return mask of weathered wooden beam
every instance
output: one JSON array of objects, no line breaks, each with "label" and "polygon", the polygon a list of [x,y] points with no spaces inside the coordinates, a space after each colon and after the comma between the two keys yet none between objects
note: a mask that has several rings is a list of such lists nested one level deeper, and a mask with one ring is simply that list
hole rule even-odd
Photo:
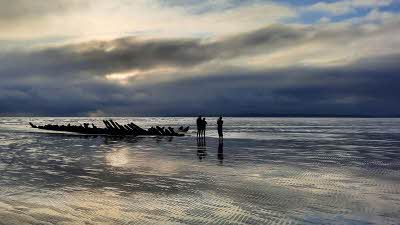
[{"label": "weathered wooden beam", "polygon": [[110,130],[111,132],[113,129],[113,128],[109,123],[107,120],[103,120],[104,125],[105,123],[106,128]]},{"label": "weathered wooden beam", "polygon": [[115,130],[120,130],[118,126],[115,124],[113,120],[109,120],[110,124],[112,125]]}]

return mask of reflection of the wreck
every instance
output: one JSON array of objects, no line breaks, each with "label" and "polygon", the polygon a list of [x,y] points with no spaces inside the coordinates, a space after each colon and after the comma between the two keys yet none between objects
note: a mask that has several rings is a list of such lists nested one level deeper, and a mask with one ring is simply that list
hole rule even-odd
[{"label": "reflection of the wreck", "polygon": [[147,136],[149,137],[141,136],[143,137],[137,136],[103,136],[104,140],[104,144],[108,145],[125,143],[129,143],[131,144],[143,141],[154,141],[154,139],[157,144],[168,142],[170,142],[174,140],[174,137],[170,136]]}]

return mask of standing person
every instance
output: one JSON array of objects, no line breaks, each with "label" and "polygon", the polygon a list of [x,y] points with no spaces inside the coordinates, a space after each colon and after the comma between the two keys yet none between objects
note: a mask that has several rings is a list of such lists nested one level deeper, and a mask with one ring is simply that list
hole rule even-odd
[{"label": "standing person", "polygon": [[200,138],[202,129],[201,130],[202,125],[201,127],[202,121],[201,115],[197,118],[196,122],[197,126],[197,138]]},{"label": "standing person", "polygon": [[217,128],[220,142],[222,140],[223,142],[223,122],[222,117],[221,115],[217,121]]},{"label": "standing person", "polygon": [[204,117],[202,120],[202,128],[203,138],[205,138],[205,134],[207,123]]}]

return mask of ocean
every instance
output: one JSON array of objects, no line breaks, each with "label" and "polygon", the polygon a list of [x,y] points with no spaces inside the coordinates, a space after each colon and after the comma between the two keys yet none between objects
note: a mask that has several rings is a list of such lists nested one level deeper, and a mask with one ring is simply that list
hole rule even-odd
[{"label": "ocean", "polygon": [[400,224],[400,119],[344,118],[224,118],[224,143],[218,141],[216,125],[217,118],[207,118],[208,124],[205,142],[196,139],[195,118],[173,117],[125,117],[111,118],[122,124],[132,122],[146,128],[156,125],[178,127],[182,125],[192,127],[185,137],[128,137],[90,136],[40,130],[31,128],[28,123],[41,124],[77,124],[87,122],[103,127],[102,118],[76,117],[64,118],[2,117],[0,123],[0,225],[99,224]]}]

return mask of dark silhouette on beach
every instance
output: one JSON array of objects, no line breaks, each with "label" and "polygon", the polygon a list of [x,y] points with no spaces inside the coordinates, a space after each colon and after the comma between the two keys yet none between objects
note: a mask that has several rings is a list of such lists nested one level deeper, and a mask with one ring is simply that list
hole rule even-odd
[{"label": "dark silhouette on beach", "polygon": [[222,140],[223,142],[223,122],[222,117],[221,115],[217,121],[217,127],[219,138],[220,143]]},{"label": "dark silhouette on beach", "polygon": [[196,121],[197,127],[197,138],[205,138],[205,132],[207,124],[206,119],[201,117],[202,116],[199,116]]},{"label": "dark silhouette on beach", "polygon": [[202,121],[201,126],[202,130],[203,138],[205,138],[206,127],[207,125],[206,118],[203,118]]},{"label": "dark silhouette on beach", "polygon": [[201,127],[202,119],[201,115],[197,118],[196,122],[197,128],[197,138],[200,138],[201,136]]}]

